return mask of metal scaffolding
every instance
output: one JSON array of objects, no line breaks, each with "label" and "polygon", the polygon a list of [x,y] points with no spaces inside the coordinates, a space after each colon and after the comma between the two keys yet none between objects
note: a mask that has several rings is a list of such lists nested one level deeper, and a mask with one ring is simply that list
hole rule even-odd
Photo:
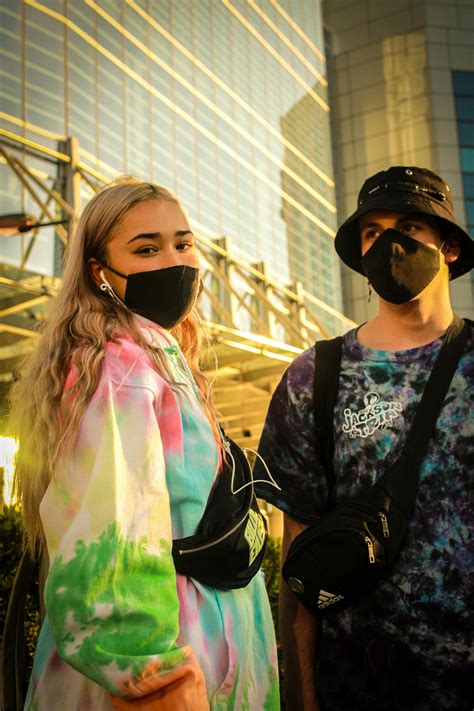
[{"label": "metal scaffolding", "polygon": [[[347,330],[354,324],[337,311],[303,289],[300,283],[289,285],[270,277],[263,263],[249,264],[235,256],[228,238],[209,239],[196,234],[203,272],[203,289],[199,309],[209,340],[204,359],[207,375],[214,380],[214,394],[226,432],[238,442],[253,449],[257,445],[270,397],[284,370],[295,357],[319,338],[325,338]],[[109,179],[80,161],[77,138],[59,142],[56,149],[48,148],[0,128],[0,161],[18,182],[34,209],[36,221],[68,219],[68,230],[62,224],[49,229],[54,244],[55,274],[39,275],[30,265],[40,230],[34,229],[28,234],[0,238],[0,240],[21,240],[20,257],[16,264],[5,257],[0,243],[0,382],[7,383],[13,376],[17,360],[33,348],[41,325],[47,317],[48,303],[60,286],[61,258],[71,229],[76,221],[84,194],[91,195],[106,185]],[[47,172],[37,168],[40,162],[49,166]]]}]

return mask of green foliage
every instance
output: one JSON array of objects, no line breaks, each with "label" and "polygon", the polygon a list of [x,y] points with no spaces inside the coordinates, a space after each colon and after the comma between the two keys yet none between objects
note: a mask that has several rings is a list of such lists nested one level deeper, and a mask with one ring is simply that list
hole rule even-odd
[{"label": "green foliage", "polygon": [[[273,537],[269,537],[262,565],[274,623],[276,634],[280,679],[280,691],[282,694],[284,673],[281,643],[279,634],[278,615],[278,602],[280,582],[281,556],[281,540]],[[282,709],[284,708],[282,699]]]},{"label": "green foliage", "polygon": [[[3,632],[9,598],[16,571],[22,555],[22,534],[21,515],[18,506],[3,506],[0,512],[0,568],[2,572],[0,579],[0,625],[3,639]],[[26,601],[25,617],[26,667],[29,675],[31,670],[34,653],[40,625],[39,602],[38,570],[37,569]]]}]

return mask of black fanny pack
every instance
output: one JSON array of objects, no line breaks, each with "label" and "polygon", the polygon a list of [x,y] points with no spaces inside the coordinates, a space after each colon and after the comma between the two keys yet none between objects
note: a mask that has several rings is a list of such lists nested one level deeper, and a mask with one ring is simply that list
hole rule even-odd
[{"label": "black fanny pack", "polygon": [[[331,508],[333,477],[328,476],[329,489],[328,510],[316,524],[309,527],[292,541],[282,573],[285,580],[304,606],[316,617],[339,611],[357,602],[370,593],[393,566],[402,548],[415,503],[420,467],[451,381],[468,338],[470,327],[456,316],[447,334],[418,406],[400,457],[373,485],[366,487],[349,500]],[[333,437],[332,427],[341,359],[342,339],[316,343],[315,414],[318,441],[327,443],[321,458],[327,475],[332,472]]]},{"label": "black fanny pack", "polygon": [[224,437],[226,459],[209,496],[206,507],[195,534],[186,538],[173,540],[172,553],[176,571],[180,574],[191,577],[206,585],[220,589],[228,589],[245,587],[259,570],[264,555],[267,538],[267,523],[258,506],[254,491],[252,472],[247,458],[242,450],[230,438]]}]

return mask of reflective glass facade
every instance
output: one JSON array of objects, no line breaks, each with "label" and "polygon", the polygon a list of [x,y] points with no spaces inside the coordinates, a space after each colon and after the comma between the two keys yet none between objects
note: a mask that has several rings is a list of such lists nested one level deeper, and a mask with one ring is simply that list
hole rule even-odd
[{"label": "reflective glass facade", "polygon": [[467,228],[470,234],[474,236],[474,72],[460,71],[453,71],[453,85],[455,98],[461,166],[463,182]]},{"label": "reflective glass facade", "polygon": [[[332,245],[336,219],[326,75],[320,3],[314,0],[95,0],[26,0],[19,2],[0,0],[1,53],[0,128],[50,148],[57,148],[58,140],[73,135],[79,139],[81,161],[108,178],[121,173],[135,174],[171,188],[184,203],[198,232],[209,238],[229,237],[232,251],[250,261],[264,261],[272,273],[289,281],[302,280],[305,288],[337,310],[341,307],[339,268]],[[28,200],[11,171],[1,164],[0,212],[28,209]],[[38,271],[51,271],[51,243],[45,230],[34,249],[33,261]],[[1,244],[2,258],[15,262],[19,246]],[[48,164],[37,161],[38,172],[49,173]]]},{"label": "reflective glass facade", "polygon": [[[452,191],[455,214],[460,224],[472,230],[473,221],[474,121],[474,14],[470,3],[460,0],[363,0],[323,0],[324,23],[328,33],[331,94],[339,216],[341,222],[356,209],[358,191],[367,177],[392,165],[414,165],[432,169],[446,180]],[[368,300],[367,282],[360,275],[344,270],[345,312],[358,323],[368,320],[377,311],[377,299]],[[465,275],[451,284],[452,303],[457,312],[470,318],[474,317],[474,283],[469,275]]]}]

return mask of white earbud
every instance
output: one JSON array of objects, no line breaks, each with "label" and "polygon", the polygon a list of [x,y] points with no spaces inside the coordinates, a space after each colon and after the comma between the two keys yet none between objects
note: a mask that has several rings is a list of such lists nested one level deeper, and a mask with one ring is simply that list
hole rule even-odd
[{"label": "white earbud", "polygon": [[101,291],[107,294],[114,300],[118,303],[127,308],[125,304],[117,295],[107,280],[104,274],[103,269],[99,272],[102,282],[99,287]]}]

